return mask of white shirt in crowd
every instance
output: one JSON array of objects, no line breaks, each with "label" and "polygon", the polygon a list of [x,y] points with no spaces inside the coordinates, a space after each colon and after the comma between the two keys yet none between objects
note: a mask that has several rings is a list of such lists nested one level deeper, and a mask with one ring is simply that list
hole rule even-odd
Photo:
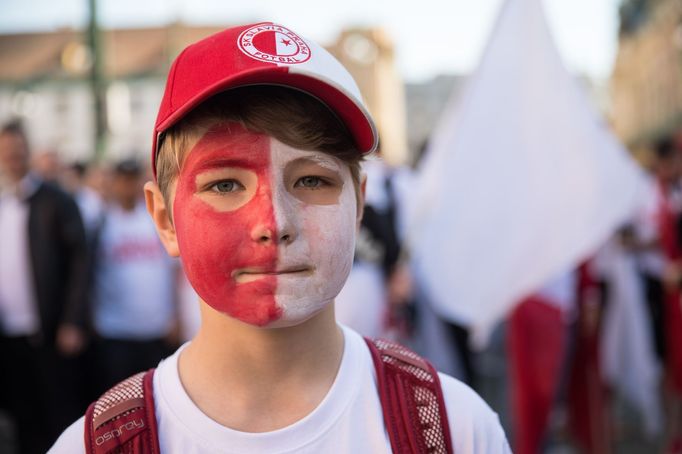
[{"label": "white shirt in crowd", "polygon": [[96,191],[89,187],[84,186],[73,195],[78,206],[85,229],[88,234],[93,233],[97,228],[102,218],[105,207],[103,200]]},{"label": "white shirt in crowd", "polygon": [[38,189],[40,182],[29,173],[15,188],[5,187],[0,194],[0,236],[1,240],[0,269],[0,333],[10,336],[30,336],[40,331],[40,322],[33,287],[33,271],[31,267],[28,228],[29,209],[28,198]]},{"label": "white shirt in crowd", "polygon": [[[326,397],[310,414],[288,427],[266,433],[245,433],[222,426],[202,413],[185,391],[179,377],[177,363],[180,349],[173,355],[160,363],[154,378],[154,396],[161,451],[166,454],[265,453],[391,453],[390,443],[384,427],[382,410],[377,390],[375,371],[368,347],[360,336],[349,328],[344,328],[345,345],[342,361],[336,378]],[[497,416],[478,395],[465,385],[451,377],[440,374],[455,454],[494,454],[511,452]],[[82,417],[64,432],[48,454],[75,454],[84,452]]]},{"label": "white shirt in crowd", "polygon": [[94,321],[97,333],[105,338],[135,340],[144,340],[162,337],[168,333],[174,315],[174,261],[168,257],[159,239],[152,221],[143,205],[139,204],[133,211],[126,211],[115,205],[107,208],[97,245],[97,256],[95,280],[95,300]]},{"label": "white shirt in crowd", "polygon": [[[377,261],[366,261],[356,255],[356,259],[344,286],[336,299],[335,307],[337,320],[341,323],[350,327],[361,334],[373,338],[387,336],[385,324],[387,309],[387,292],[384,274],[381,264]],[[389,208],[390,199],[385,186],[386,180],[389,176],[390,167],[380,158],[375,157],[366,159],[362,164],[362,170],[366,177],[365,203],[380,212],[385,212]],[[366,250],[373,248],[370,244],[373,240],[362,228],[356,240],[356,252],[358,246]],[[376,259],[380,260],[381,254]]]}]

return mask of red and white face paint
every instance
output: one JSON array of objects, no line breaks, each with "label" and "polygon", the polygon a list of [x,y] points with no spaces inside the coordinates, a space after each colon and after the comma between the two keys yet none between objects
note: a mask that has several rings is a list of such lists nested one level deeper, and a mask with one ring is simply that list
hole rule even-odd
[{"label": "red and white face paint", "polygon": [[189,154],[178,177],[173,212],[180,252],[187,276],[202,300],[218,311],[252,325],[275,327],[294,325],[306,320],[333,301],[343,286],[352,266],[357,208],[354,188],[348,165],[325,153],[297,150],[265,135],[252,133],[233,123],[214,126],[197,143]]}]

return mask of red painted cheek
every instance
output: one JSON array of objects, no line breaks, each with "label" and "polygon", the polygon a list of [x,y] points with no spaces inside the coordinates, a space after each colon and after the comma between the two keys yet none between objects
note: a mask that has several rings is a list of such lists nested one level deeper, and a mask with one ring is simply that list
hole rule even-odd
[{"label": "red painted cheek", "polygon": [[[251,133],[230,123],[228,132],[226,124],[213,129],[202,138],[192,150],[179,177],[174,206],[175,225],[182,259],[188,278],[199,295],[205,302],[217,310],[248,323],[261,326],[278,319],[282,314],[275,301],[276,276],[269,276],[247,283],[237,284],[232,276],[235,270],[246,268],[274,269],[277,261],[276,241],[258,242],[252,238],[252,231],[259,226],[264,226],[274,234],[276,230],[276,225],[269,174],[270,164],[270,143],[269,138]],[[249,167],[257,174],[259,186],[253,198],[241,208],[228,212],[218,212],[196,195],[195,178],[208,160],[234,159],[249,163]]]}]

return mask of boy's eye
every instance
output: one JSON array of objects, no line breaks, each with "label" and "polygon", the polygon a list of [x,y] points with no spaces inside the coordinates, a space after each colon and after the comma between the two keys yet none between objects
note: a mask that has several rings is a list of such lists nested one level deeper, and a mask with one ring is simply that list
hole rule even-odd
[{"label": "boy's eye", "polygon": [[229,193],[234,192],[245,189],[243,185],[237,181],[231,179],[229,180],[220,181],[211,185],[210,188],[213,191],[219,193]]},{"label": "boy's eye", "polygon": [[327,183],[321,178],[316,176],[306,176],[297,180],[294,186],[296,187],[300,187],[312,189],[316,189],[322,187]]}]

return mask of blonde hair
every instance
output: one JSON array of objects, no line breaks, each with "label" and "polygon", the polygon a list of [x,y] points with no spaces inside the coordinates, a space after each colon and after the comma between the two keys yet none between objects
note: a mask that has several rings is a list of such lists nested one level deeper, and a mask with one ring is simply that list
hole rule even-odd
[{"label": "blonde hair", "polygon": [[213,125],[224,122],[234,122],[253,132],[268,135],[287,145],[298,149],[324,152],[341,160],[349,166],[355,189],[358,202],[360,201],[360,164],[363,158],[346,126],[322,102],[307,94],[294,89],[278,86],[261,86],[244,87],[231,90],[215,96],[200,106],[167,131],[161,141],[156,164],[158,184],[167,206],[170,207],[170,186],[178,175],[188,152],[193,144]]}]

